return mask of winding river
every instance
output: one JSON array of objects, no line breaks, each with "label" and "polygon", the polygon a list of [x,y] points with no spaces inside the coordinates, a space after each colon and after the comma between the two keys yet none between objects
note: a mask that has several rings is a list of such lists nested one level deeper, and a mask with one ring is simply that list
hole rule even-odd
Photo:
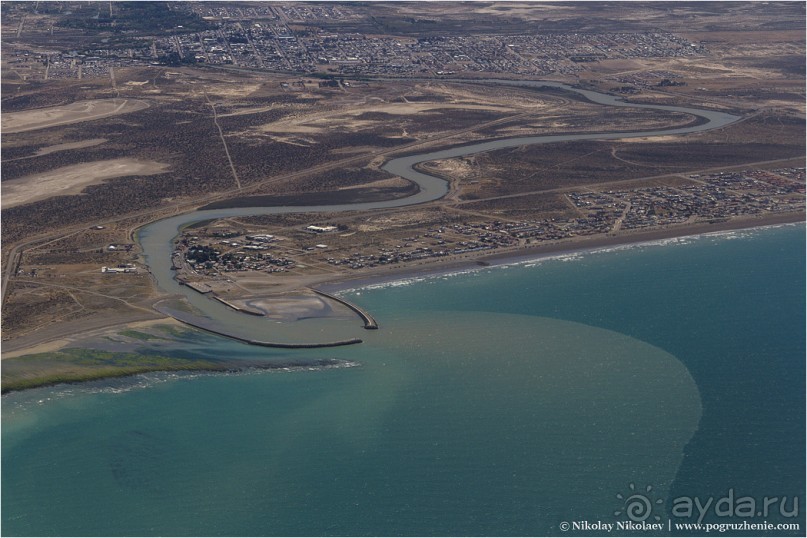
[{"label": "winding river", "polygon": [[[301,213],[332,213],[403,207],[437,200],[448,193],[448,183],[442,179],[416,171],[413,167],[419,163],[435,160],[452,158],[506,148],[581,140],[600,140],[694,133],[723,127],[739,120],[738,116],[715,111],[665,105],[627,103],[618,97],[576,88],[558,82],[490,80],[485,83],[555,89],[577,93],[593,103],[609,106],[659,110],[690,114],[704,120],[698,124],[675,128],[645,131],[549,135],[500,139],[470,144],[432,152],[392,159],[382,167],[385,171],[417,183],[420,189],[417,194],[406,198],[377,202],[331,205],[234,208],[195,211],[157,221],[141,228],[137,234],[146,262],[158,286],[166,292],[182,295],[198,312],[190,317],[185,312],[173,311],[168,312],[180,319],[203,326],[241,337],[259,340],[272,340],[277,326],[267,319],[239,313],[220,303],[195,292],[177,282],[171,269],[173,244],[182,229],[200,221],[230,217]],[[326,341],[333,340],[333,334],[322,334]],[[199,324],[198,320],[203,318],[209,321]],[[313,334],[307,330],[304,335]]]}]

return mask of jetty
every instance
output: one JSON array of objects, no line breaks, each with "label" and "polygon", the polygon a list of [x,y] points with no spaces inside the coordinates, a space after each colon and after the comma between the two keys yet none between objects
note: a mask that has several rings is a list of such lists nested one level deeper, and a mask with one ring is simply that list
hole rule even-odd
[{"label": "jetty", "polygon": [[227,306],[236,311],[255,316],[264,316],[265,314],[261,311],[254,309],[246,307],[242,307],[234,304],[214,294],[212,298]]},{"label": "jetty", "polygon": [[378,325],[374,318],[367,312],[361,308],[343,299],[325,292],[316,289],[310,288],[314,293],[337,302],[347,307],[353,311],[363,320],[365,329],[372,330],[378,329]]},{"label": "jetty", "polygon": [[324,342],[293,342],[287,343],[258,340],[228,332],[222,328],[218,328],[214,320],[202,318],[189,313],[177,310],[163,303],[172,299],[164,299],[152,305],[155,310],[191,327],[219,336],[224,337],[247,344],[264,347],[291,349],[302,349],[336,347],[359,344],[364,340],[354,338]]},{"label": "jetty", "polygon": [[184,285],[193,290],[201,294],[207,294],[212,292],[213,290],[209,285],[203,282],[192,282],[188,281],[180,280],[180,284]]},{"label": "jetty", "polygon": [[257,346],[274,348],[297,349],[336,347],[358,344],[364,342],[360,339],[356,338],[329,342],[317,343],[283,343],[255,340],[238,336],[206,326],[172,315],[172,317],[185,324],[212,334],[228,338],[248,344]]}]

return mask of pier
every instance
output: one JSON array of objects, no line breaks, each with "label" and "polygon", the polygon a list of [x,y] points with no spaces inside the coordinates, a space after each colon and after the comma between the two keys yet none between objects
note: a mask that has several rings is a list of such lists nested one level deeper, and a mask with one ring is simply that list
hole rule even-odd
[{"label": "pier", "polygon": [[213,299],[214,299],[236,311],[255,316],[262,316],[266,315],[263,312],[253,309],[245,307],[241,307],[234,304],[220,297],[213,295]]},{"label": "pier", "polygon": [[203,282],[192,282],[181,280],[180,283],[197,292],[204,295],[213,292],[212,288],[207,284]]},{"label": "pier", "polygon": [[284,343],[259,340],[227,332],[225,328],[218,325],[215,320],[198,317],[190,313],[177,310],[165,304],[173,299],[164,299],[154,304],[153,308],[157,311],[171,317],[188,326],[219,336],[224,337],[247,344],[264,347],[290,349],[305,349],[335,347],[359,344],[364,340],[355,338],[325,342],[296,342]]},{"label": "pier", "polygon": [[353,311],[363,320],[365,329],[372,330],[378,329],[378,324],[372,316],[364,310],[357,306],[345,300],[338,297],[316,289],[310,288],[314,293],[335,301],[347,307]]}]

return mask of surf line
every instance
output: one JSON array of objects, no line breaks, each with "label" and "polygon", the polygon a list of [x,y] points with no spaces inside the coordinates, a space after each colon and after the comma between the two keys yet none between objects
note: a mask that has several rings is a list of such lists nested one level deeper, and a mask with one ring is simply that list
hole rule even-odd
[{"label": "surf line", "polygon": [[[443,179],[415,170],[416,165],[428,161],[453,158],[506,148],[571,141],[616,139],[688,134],[721,128],[740,120],[739,116],[717,111],[667,105],[628,102],[619,97],[583,89],[552,81],[516,81],[494,80],[484,82],[496,85],[526,86],[538,89],[544,88],[574,92],[593,103],[608,106],[647,109],[682,113],[697,117],[701,122],[684,126],[644,131],[584,133],[519,137],[485,141],[442,150],[391,159],[381,168],[391,174],[416,183],[420,190],[410,197],[392,200],[351,204],[230,208],[193,211],[156,221],[138,229],[135,237],[141,246],[145,262],[158,287],[167,292],[179,295],[222,328],[212,331],[208,328],[198,327],[211,332],[257,345],[267,345],[228,333],[224,328],[229,324],[237,327],[243,325],[244,314],[192,291],[177,281],[171,267],[174,242],[184,228],[201,221],[225,218],[300,213],[334,213],[405,207],[434,201],[448,194],[448,183]],[[367,329],[379,327],[371,315],[349,303],[348,306],[362,318]],[[359,338],[337,342],[317,344],[289,344],[295,347],[324,347],[360,342]],[[178,312],[172,312],[172,318],[199,327]],[[481,84],[480,81],[457,80],[453,82]],[[317,292],[332,299],[335,297]]]}]

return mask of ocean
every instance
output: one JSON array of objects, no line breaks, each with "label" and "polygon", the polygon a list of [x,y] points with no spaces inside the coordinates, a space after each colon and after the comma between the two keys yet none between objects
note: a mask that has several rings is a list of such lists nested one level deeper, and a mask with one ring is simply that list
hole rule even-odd
[{"label": "ocean", "polygon": [[[675,523],[799,523],[802,530],[755,531],[751,535],[804,535],[805,477],[805,227],[800,224],[706,235],[555,257],[440,276],[421,277],[345,291],[343,296],[370,311],[382,328],[362,333],[365,344],[340,348],[300,350],[258,349],[200,332],[171,342],[143,343],[145,353],[275,360],[332,357],[358,363],[355,367],[219,374],[148,374],[127,379],[30,390],[2,397],[2,535],[231,535],[238,536],[415,535],[606,535],[595,525],[627,522],[662,525],[654,534],[701,535],[706,531],[675,531]],[[712,506],[702,514],[682,514],[688,498]],[[746,515],[747,499],[753,500],[760,509]],[[800,502],[797,515],[790,517],[795,496]]]}]

